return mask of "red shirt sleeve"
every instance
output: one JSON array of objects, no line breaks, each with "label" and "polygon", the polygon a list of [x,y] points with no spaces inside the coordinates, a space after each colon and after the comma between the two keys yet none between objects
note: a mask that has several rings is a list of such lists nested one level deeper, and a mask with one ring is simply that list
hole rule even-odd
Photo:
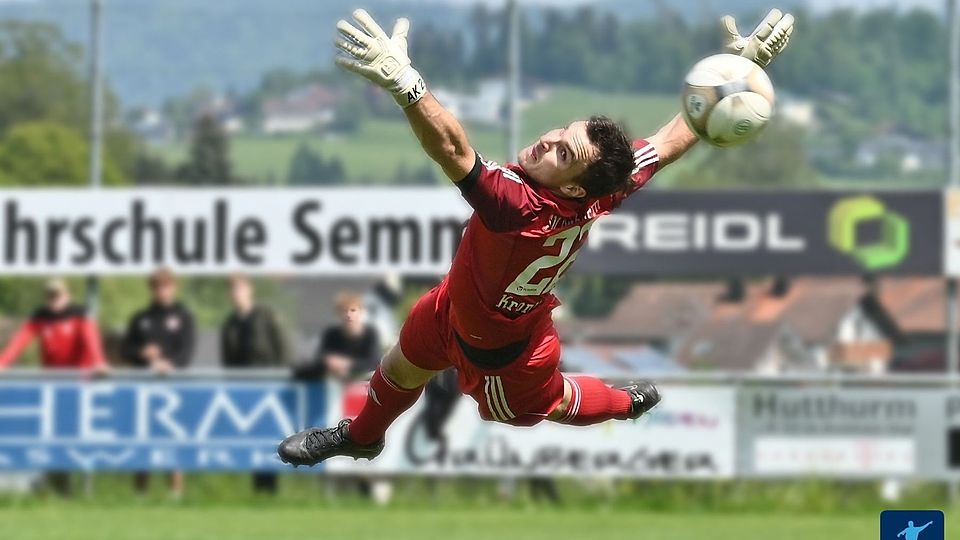
[{"label": "red shirt sleeve", "polygon": [[659,157],[657,153],[656,148],[645,139],[638,139],[633,141],[632,146],[634,153],[634,168],[631,175],[631,181],[628,187],[623,191],[613,194],[612,199],[612,204],[614,208],[619,207],[626,198],[642,188],[654,175],[659,169]]},{"label": "red shirt sleeve", "polygon": [[500,166],[494,162],[484,160],[478,153],[475,165],[469,174],[462,180],[456,183],[464,198],[473,208],[485,226],[493,232],[509,232],[518,230],[535,220],[541,205],[539,199],[516,171]]},{"label": "red shirt sleeve", "polygon": [[4,349],[0,355],[0,368],[5,368],[14,362],[35,336],[37,331],[37,325],[33,320],[29,320],[21,326]]},{"label": "red shirt sleeve", "polygon": [[634,152],[634,168],[631,177],[631,185],[627,191],[628,195],[642,188],[654,175],[659,169],[659,157],[655,147],[644,139],[638,139],[633,141],[632,145]]},{"label": "red shirt sleeve", "polygon": [[80,361],[79,367],[84,368],[93,368],[101,366],[106,363],[104,358],[100,336],[96,323],[93,319],[86,317],[81,321],[81,333],[83,341],[83,355]]}]

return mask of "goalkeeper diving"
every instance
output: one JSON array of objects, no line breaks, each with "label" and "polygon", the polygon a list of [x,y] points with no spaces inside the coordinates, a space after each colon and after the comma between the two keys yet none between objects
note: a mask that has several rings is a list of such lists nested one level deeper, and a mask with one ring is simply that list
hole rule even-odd
[{"label": "goalkeeper diving", "polygon": [[[641,189],[657,172],[686,153],[698,141],[679,114],[650,137],[631,140],[620,125],[599,114],[550,131],[519,152],[516,163],[500,165],[485,159],[471,144],[463,127],[433,96],[407,54],[409,22],[401,17],[389,36],[364,9],[353,12],[354,23],[338,21],[337,65],[389,91],[401,107],[424,152],[435,161],[474,210],[447,276],[415,304],[402,328],[398,342],[385,355],[370,382],[368,396],[358,417],[327,428],[315,427],[290,436],[279,445],[278,454],[285,463],[310,466],[334,456],[373,459],[383,450],[386,430],[395,419],[417,401],[425,385],[435,374],[455,366],[460,390],[474,399],[483,420],[530,427],[544,420],[579,426],[637,418],[658,404],[661,395],[653,382],[640,381],[615,389],[595,377],[566,375],[559,371],[561,346],[550,312],[560,304],[551,291],[577,257],[595,220],[618,208],[625,198]],[[732,17],[721,18],[726,52],[743,56],[764,67],[786,48],[793,29],[793,17],[772,9],[750,35],[741,36]]]}]

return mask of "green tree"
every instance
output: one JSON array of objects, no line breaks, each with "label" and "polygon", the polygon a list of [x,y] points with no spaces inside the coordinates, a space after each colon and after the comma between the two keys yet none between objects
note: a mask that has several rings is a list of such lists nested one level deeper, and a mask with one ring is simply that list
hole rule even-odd
[{"label": "green tree", "polygon": [[710,147],[703,143],[694,156],[695,165],[677,177],[672,187],[687,188],[719,188],[740,187],[761,188],[776,187],[805,188],[818,186],[818,177],[811,165],[804,143],[804,132],[797,127],[774,122],[753,142],[734,148],[720,148]]},{"label": "green tree", "polygon": [[[50,121],[20,123],[12,127],[0,141],[0,170],[7,185],[28,186],[55,186],[84,185],[88,183],[88,145],[80,134],[69,127]],[[103,182],[107,185],[117,185],[127,183],[123,175],[109,154],[103,157]]]},{"label": "green tree", "polygon": [[41,120],[53,120],[79,129],[86,124],[88,118],[87,89],[78,67],[83,65],[81,49],[74,44],[68,42],[56,27],[48,24],[5,21],[0,24],[0,132],[19,122]]},{"label": "green tree", "polygon": [[410,179],[410,183],[418,185],[437,185],[437,180],[436,169],[433,163],[424,163],[420,168],[415,169]]},{"label": "green tree", "polygon": [[[86,74],[81,71],[84,62],[81,48],[65,38],[57,27],[43,23],[15,21],[0,22],[0,133],[4,133],[19,123],[45,121],[58,123],[80,133],[86,133],[89,120],[89,97]],[[129,176],[140,148],[138,141],[122,127],[119,117],[120,108],[111,91],[107,87],[105,101],[105,120],[104,153],[125,175]]]},{"label": "green tree", "polygon": [[134,169],[134,178],[136,183],[140,185],[160,185],[174,183],[177,181],[176,172],[161,158],[145,153],[137,156]]},{"label": "green tree", "polygon": [[288,171],[287,183],[290,185],[305,185],[315,183],[319,178],[323,166],[321,156],[303,141],[298,147],[292,156]]},{"label": "green tree", "polygon": [[191,143],[189,159],[179,170],[177,175],[180,181],[192,185],[227,185],[238,183],[238,179],[234,177],[229,156],[229,139],[216,118],[210,115],[203,115],[196,122]]},{"label": "green tree", "polygon": [[301,186],[308,185],[316,186],[323,185],[335,185],[343,183],[345,175],[342,163],[338,157],[326,161],[321,154],[305,143],[301,143],[291,158],[287,181],[288,185],[297,185]]}]

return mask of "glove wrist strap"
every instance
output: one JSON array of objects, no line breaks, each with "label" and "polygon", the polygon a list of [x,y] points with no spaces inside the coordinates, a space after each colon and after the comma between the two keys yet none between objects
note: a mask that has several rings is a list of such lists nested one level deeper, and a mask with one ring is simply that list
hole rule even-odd
[{"label": "glove wrist strap", "polygon": [[426,90],[424,81],[418,71],[411,67],[408,67],[398,76],[396,81],[390,90],[399,106],[403,109],[413,105],[425,96]]}]

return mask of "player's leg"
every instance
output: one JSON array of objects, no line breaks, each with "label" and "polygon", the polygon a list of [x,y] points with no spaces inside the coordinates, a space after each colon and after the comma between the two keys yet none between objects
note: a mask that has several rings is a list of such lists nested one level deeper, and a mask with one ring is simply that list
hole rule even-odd
[{"label": "player's leg", "polygon": [[341,420],[336,427],[324,428],[310,428],[289,437],[278,446],[278,454],[283,462],[295,465],[313,465],[335,456],[371,459],[379,455],[383,448],[385,431],[394,420],[416,402],[422,392],[424,384],[437,372],[416,367],[401,352],[399,345],[395,345],[386,355],[371,379],[367,399],[358,416],[353,420]]},{"label": "player's leg", "polygon": [[561,351],[560,340],[554,327],[550,326],[531,338],[528,348],[520,356],[501,368],[492,370],[479,367],[464,354],[451,356],[460,371],[462,390],[476,399],[482,419],[520,426],[531,426],[545,419],[573,425],[590,425],[613,419],[634,419],[653,408],[661,399],[654,384],[644,381],[621,388],[612,388],[599,379],[585,376],[564,376],[559,370]]},{"label": "player's leg", "polygon": [[358,444],[367,445],[382,442],[386,430],[393,421],[414,404],[422,393],[424,386],[438,371],[421,368],[415,365],[404,356],[398,343],[386,355],[371,379],[367,399],[360,413],[347,427],[350,438]]},{"label": "player's leg", "polygon": [[[385,429],[401,414],[414,404],[421,394],[425,384],[434,374],[450,365],[445,353],[446,348],[444,311],[437,308],[440,290],[434,289],[418,301],[411,311],[401,331],[399,343],[391,348],[371,379],[367,399],[355,420],[341,420],[337,426],[324,429],[312,428],[288,437],[278,446],[278,454],[283,462],[295,465],[312,465],[334,456],[373,459],[383,450]],[[416,365],[405,356],[405,352],[416,359]]]},{"label": "player's leg", "polygon": [[598,378],[586,376],[564,376],[564,398],[546,419],[551,421],[573,425],[583,426],[601,423],[611,419],[622,420],[637,418],[659,403],[660,395],[655,385],[648,381],[636,382],[621,388],[612,388]]}]

